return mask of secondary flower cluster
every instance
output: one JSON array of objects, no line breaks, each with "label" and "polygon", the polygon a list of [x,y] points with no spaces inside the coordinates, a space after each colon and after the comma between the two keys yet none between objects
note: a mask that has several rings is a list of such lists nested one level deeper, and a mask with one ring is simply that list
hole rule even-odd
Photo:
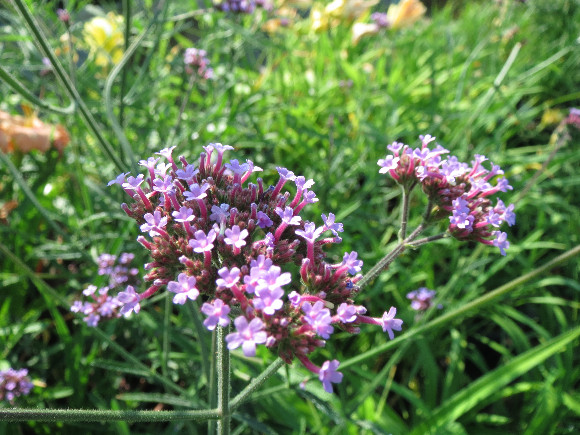
[{"label": "secondary flower cluster", "polygon": [[471,164],[460,162],[454,155],[444,160],[441,156],[449,152],[438,144],[432,149],[427,146],[436,139],[427,134],[426,136],[420,136],[421,146],[414,149],[405,144],[396,142],[386,147],[392,154],[378,161],[381,173],[389,173],[391,177],[405,189],[410,190],[419,183],[434,209],[430,210],[432,220],[449,218],[448,232],[458,240],[470,240],[498,247],[503,256],[509,245],[506,233],[497,230],[504,221],[510,226],[515,224],[514,204],[507,206],[499,198],[494,206],[489,198],[494,194],[512,189],[505,177],[498,177],[495,186],[491,184],[492,179],[503,174],[500,167],[491,163],[491,169],[484,168],[483,164],[488,158],[477,154]]},{"label": "secondary flower cluster", "polygon": [[271,0],[214,0],[214,7],[219,10],[226,12],[238,13],[243,14],[249,14],[253,13],[255,9],[259,7],[269,10],[273,7]]},{"label": "secondary flower cluster", "polygon": [[102,318],[115,318],[120,316],[119,309],[124,303],[116,296],[111,296],[112,290],[116,292],[127,287],[138,284],[138,277],[139,269],[130,266],[134,258],[134,254],[126,253],[122,253],[117,262],[117,257],[113,255],[104,253],[98,257],[99,275],[105,275],[109,277],[108,285],[98,288],[94,285],[90,285],[82,292],[89,300],[82,301],[77,299],[71,307],[71,312],[79,312],[85,315],[84,320],[88,326],[95,327]]},{"label": "secondary flower cluster", "polygon": [[184,62],[186,66],[186,71],[190,74],[196,74],[201,79],[209,79],[213,78],[213,69],[209,65],[209,59],[207,58],[207,54],[205,50],[189,47],[191,48],[187,48],[184,54]]},{"label": "secondary flower cluster", "polygon": [[565,121],[567,124],[572,125],[577,128],[580,129],[580,109],[576,108],[571,108],[567,117]]},{"label": "secondary flower cluster", "polygon": [[[393,307],[380,318],[365,316],[366,308],[354,304],[362,263],[356,252],[345,253],[342,263],[330,264],[325,261],[324,246],[341,241],[342,224],[335,222],[334,214],[322,215],[322,226],[303,220],[299,213],[308,205],[318,201],[312,187],[315,182],[281,167],[277,168],[279,178],[275,185],[265,188],[261,177],[255,184],[247,182],[252,173],[261,170],[248,160],[244,164],[236,159],[224,164],[223,153],[233,147],[216,143],[206,146],[196,165],[190,163],[182,156],[174,160],[172,148],[161,150],[157,156],[140,162],[149,176],[122,174],[108,184],[119,184],[134,201],[122,206],[126,213],[137,221],[143,234],[136,239],[151,252],[152,261],[144,266],[149,271],[144,280],[153,284],[140,295],[130,286],[117,297],[124,303],[121,314],[140,311],[140,302],[165,287],[174,294],[173,302],[180,305],[199,298],[203,302],[201,310],[206,317],[204,324],[209,330],[229,325],[231,315],[236,330],[225,337],[229,349],[241,348],[246,356],[255,356],[257,345],[263,344],[289,363],[296,357],[312,372],[318,375],[326,391],[332,392],[331,383],[341,382],[342,375],[337,372],[338,360],[328,361],[318,368],[307,356],[326,341],[336,329],[357,334],[361,323],[380,325],[392,340],[395,331],[401,331],[402,320],[394,318],[397,310]],[[293,185],[295,193],[283,192],[285,184]]]},{"label": "secondary flower cluster", "polygon": [[[433,299],[435,298],[437,291],[428,289],[425,287],[420,287],[420,288],[407,294],[406,297],[411,300],[411,308],[417,311],[424,311],[430,308],[433,304]],[[437,304],[439,309],[443,308],[442,304]]]},{"label": "secondary flower cluster", "polygon": [[0,370],[0,401],[5,400],[12,404],[13,404],[15,398],[20,396],[29,394],[33,386],[28,376],[28,369],[15,370],[10,368],[6,370]]}]

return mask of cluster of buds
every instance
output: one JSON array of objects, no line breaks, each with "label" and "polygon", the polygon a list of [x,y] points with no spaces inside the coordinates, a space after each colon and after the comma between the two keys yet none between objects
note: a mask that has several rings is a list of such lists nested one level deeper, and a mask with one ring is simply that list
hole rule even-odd
[{"label": "cluster of buds", "polygon": [[[189,163],[183,156],[173,159],[174,146],[156,153],[168,162],[160,162],[160,157],[139,161],[147,170],[148,176],[121,174],[108,185],[119,184],[134,202],[121,206],[149,237],[139,236],[137,240],[151,253],[152,261],[144,266],[148,273],[144,279],[153,284],[140,295],[130,285],[117,299],[124,303],[120,314],[140,311],[140,302],[164,288],[175,294],[173,302],[180,305],[199,298],[206,328],[211,331],[218,325],[225,327],[233,320],[236,330],[225,337],[229,349],[241,348],[246,356],[255,356],[257,344],[263,344],[289,364],[296,358],[321,380],[326,391],[332,392],[332,383],[340,382],[343,375],[337,372],[338,360],[327,361],[319,368],[307,356],[323,345],[336,329],[357,334],[362,323],[380,325],[391,339],[402,327],[402,320],[394,318],[397,310],[393,307],[380,318],[365,316],[366,308],[354,304],[362,263],[356,252],[345,253],[341,263],[328,264],[323,247],[342,241],[338,234],[344,226],[336,222],[334,213],[322,214],[322,226],[303,220],[299,213],[308,205],[318,201],[312,187],[315,182],[281,167],[277,168],[279,179],[275,185],[265,188],[261,177],[254,183],[246,182],[253,172],[262,170],[248,160],[244,163],[234,160],[224,164],[223,153],[233,147],[216,143],[206,146],[196,165]],[[286,183],[294,185],[296,193],[282,192]]]},{"label": "cluster of buds", "polygon": [[[425,311],[430,308],[433,304],[433,299],[435,298],[437,291],[428,289],[425,287],[420,287],[420,288],[407,294],[406,297],[411,300],[411,308],[416,311]],[[443,308],[442,304],[437,304],[439,309]]]},{"label": "cluster of buds", "polygon": [[29,394],[33,386],[28,375],[28,369],[15,370],[10,368],[6,370],[0,370],[0,401],[5,400],[12,404],[13,404],[15,398],[20,396]]},{"label": "cluster of buds", "polygon": [[95,327],[102,318],[115,318],[120,316],[119,308],[123,306],[123,302],[119,300],[118,296],[111,296],[110,293],[117,293],[121,290],[137,285],[139,282],[138,278],[139,270],[130,266],[134,258],[134,254],[126,253],[122,253],[117,261],[117,257],[113,255],[104,253],[100,255],[97,260],[99,268],[98,274],[108,276],[109,280],[108,284],[99,288],[94,285],[90,285],[83,291],[83,295],[89,299],[84,301],[76,300],[71,307],[71,311],[81,313],[85,315],[83,319],[88,326]]},{"label": "cluster of buds", "polygon": [[272,9],[272,2],[268,0],[214,0],[214,6],[217,10],[241,14],[249,14],[253,13],[256,8],[262,8],[266,10]]},{"label": "cluster of buds", "polygon": [[209,59],[206,57],[208,53],[204,50],[191,47],[186,49],[184,56],[184,62],[186,66],[186,71],[190,74],[196,74],[198,78],[207,80],[213,78],[213,69],[209,67]]},{"label": "cluster of buds", "polygon": [[432,221],[449,218],[448,232],[458,240],[470,240],[498,247],[503,256],[509,245],[506,233],[496,230],[504,221],[510,226],[515,224],[514,204],[507,206],[499,198],[494,206],[490,199],[491,195],[513,189],[505,177],[499,177],[495,185],[490,182],[494,177],[504,174],[500,167],[492,163],[490,171],[481,164],[488,159],[481,155],[476,155],[470,166],[453,156],[443,160],[441,156],[449,152],[438,144],[432,149],[427,146],[436,139],[430,135],[420,136],[421,147],[414,148],[402,143],[395,142],[386,148],[393,153],[378,161],[381,173],[387,173],[409,193],[419,183],[428,198],[431,208],[429,214]]}]

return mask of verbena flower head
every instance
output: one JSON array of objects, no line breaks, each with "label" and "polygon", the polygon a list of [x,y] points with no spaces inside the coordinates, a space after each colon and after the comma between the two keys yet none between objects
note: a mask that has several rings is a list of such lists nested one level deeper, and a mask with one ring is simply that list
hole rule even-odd
[{"label": "verbena flower head", "polygon": [[571,108],[567,117],[565,120],[566,123],[573,126],[578,129],[580,129],[580,109],[576,108]]},{"label": "verbena flower head", "polygon": [[108,277],[107,284],[99,288],[94,285],[90,285],[82,291],[85,298],[75,300],[71,307],[71,312],[81,313],[85,315],[83,319],[89,326],[93,327],[97,326],[100,320],[105,319],[116,318],[121,315],[120,309],[124,304],[118,297],[119,290],[123,290],[129,285],[137,285],[139,282],[139,270],[131,265],[134,259],[134,254],[128,253],[122,253],[118,258],[114,255],[103,253],[97,258],[98,270],[98,274]]},{"label": "verbena flower head", "polygon": [[476,155],[473,161],[469,164],[460,161],[454,156],[443,158],[449,151],[437,144],[433,148],[428,146],[436,139],[430,135],[420,136],[421,146],[413,149],[408,145],[395,142],[386,148],[393,153],[378,161],[381,173],[387,173],[398,183],[409,191],[419,184],[434,207],[431,214],[431,221],[449,218],[448,232],[458,240],[469,240],[499,247],[501,255],[505,255],[505,250],[509,245],[506,234],[496,230],[505,222],[510,226],[515,224],[514,204],[507,206],[498,198],[494,204],[491,198],[499,192],[505,192],[512,189],[499,166],[489,163],[490,169],[485,168],[486,156]]},{"label": "verbena flower head", "polygon": [[[137,240],[151,253],[152,261],[144,266],[148,273],[144,279],[152,285],[139,295],[131,285],[117,297],[124,305],[120,313],[138,312],[139,302],[166,288],[175,294],[174,304],[189,303],[189,299],[196,299],[202,303],[201,311],[206,317],[204,324],[209,330],[230,324],[229,313],[237,313],[233,322],[236,330],[226,337],[229,349],[241,348],[246,356],[255,356],[258,346],[264,345],[289,363],[296,357],[313,373],[319,376],[328,392],[331,382],[340,382],[342,375],[336,371],[338,361],[318,367],[310,361],[309,355],[324,344],[336,330],[357,333],[362,322],[381,326],[392,338],[393,330],[400,330],[402,321],[391,316],[386,323],[383,319],[364,316],[366,308],[354,304],[362,263],[355,252],[346,253],[342,263],[328,264],[323,247],[341,240],[336,234],[344,229],[332,213],[322,215],[322,222],[307,222],[300,216],[301,210],[318,199],[312,189],[314,182],[294,174],[285,168],[277,168],[280,179],[265,190],[261,177],[254,183],[247,180],[257,169],[250,160],[243,164],[236,160],[225,163],[222,155],[232,147],[210,143],[194,165],[181,156],[163,173],[148,171],[149,178],[140,184],[141,193],[125,189],[132,201],[129,205],[123,203],[123,208],[147,236],[141,235]],[[158,180],[173,184],[172,198],[167,201],[168,189],[157,190]],[[284,187],[295,186],[295,195],[284,191]],[[127,174],[123,174],[111,184],[121,184]]]},{"label": "verbena flower head", "polygon": [[[424,311],[430,308],[433,304],[433,300],[437,293],[435,290],[431,290],[425,287],[421,287],[418,289],[410,292],[406,295],[407,299],[411,299],[411,308],[417,311]],[[442,308],[442,304],[438,304],[438,308]]]},{"label": "verbena flower head", "polygon": [[191,47],[186,49],[184,56],[184,62],[186,66],[186,69],[189,74],[196,74],[198,78],[207,80],[213,78],[213,69],[209,66],[210,64],[206,51],[201,49]]},{"label": "verbena flower head", "polygon": [[390,23],[388,17],[386,13],[378,12],[373,12],[370,17],[373,22],[380,28],[386,28],[390,26]]},{"label": "verbena flower head", "polygon": [[4,400],[12,404],[17,397],[24,395],[28,395],[33,387],[33,385],[30,380],[27,369],[23,369],[17,370],[10,368],[6,370],[0,370],[0,401]]},{"label": "verbena flower head", "polygon": [[57,15],[59,20],[66,24],[68,24],[70,21],[70,13],[65,9],[60,8],[58,9],[57,10]]},{"label": "verbena flower head", "polygon": [[249,14],[253,13],[256,8],[262,8],[266,10],[270,10],[273,6],[273,2],[270,0],[213,0],[214,7],[218,10],[239,14]]}]

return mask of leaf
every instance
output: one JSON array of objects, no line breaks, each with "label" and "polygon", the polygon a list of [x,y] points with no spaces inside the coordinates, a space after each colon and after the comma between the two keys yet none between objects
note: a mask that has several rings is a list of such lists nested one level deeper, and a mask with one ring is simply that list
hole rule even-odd
[{"label": "leaf", "polygon": [[557,353],[563,351],[565,347],[580,336],[580,326],[561,335],[518,356],[499,368],[483,376],[453,396],[445,403],[433,412],[430,418],[414,428],[411,434],[425,434],[456,420],[478,405],[489,396],[495,393],[512,381]]}]

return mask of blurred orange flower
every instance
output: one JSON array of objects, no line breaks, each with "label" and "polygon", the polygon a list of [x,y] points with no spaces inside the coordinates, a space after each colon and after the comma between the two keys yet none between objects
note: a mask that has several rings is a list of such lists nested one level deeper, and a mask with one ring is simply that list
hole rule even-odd
[{"label": "blurred orange flower", "polygon": [[419,20],[426,12],[426,7],[418,0],[401,0],[397,5],[392,4],[387,11],[387,18],[391,28],[395,29],[407,27]]},{"label": "blurred orange flower", "polygon": [[26,116],[12,115],[6,112],[0,111],[0,151],[5,152],[17,152],[27,153],[35,149],[45,153],[52,146],[61,153],[70,140],[69,134],[61,124],[53,125],[44,123],[29,109],[25,109]]}]

